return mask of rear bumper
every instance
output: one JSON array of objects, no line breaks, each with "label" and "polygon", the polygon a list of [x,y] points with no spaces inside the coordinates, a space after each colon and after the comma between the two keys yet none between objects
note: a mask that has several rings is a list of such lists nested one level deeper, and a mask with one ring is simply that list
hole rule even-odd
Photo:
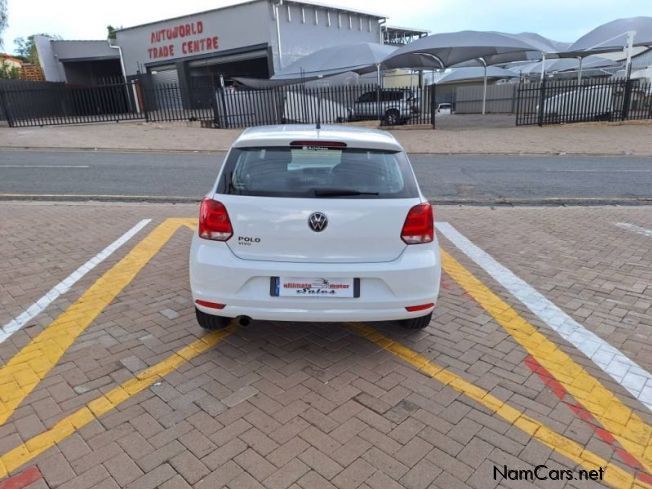
[{"label": "rear bumper", "polygon": [[[235,256],[225,243],[203,240],[194,235],[190,253],[190,281],[193,300],[203,300],[227,305],[221,310],[197,306],[202,312],[227,317],[248,316],[254,319],[269,320],[326,322],[396,320],[422,316],[431,312],[432,308],[409,313],[405,307],[437,302],[440,280],[440,258],[438,243],[408,246],[397,260],[380,263],[304,263],[243,260]],[[341,298],[275,297],[270,294],[270,280],[272,276],[318,277],[329,278],[360,278],[360,298]]]}]

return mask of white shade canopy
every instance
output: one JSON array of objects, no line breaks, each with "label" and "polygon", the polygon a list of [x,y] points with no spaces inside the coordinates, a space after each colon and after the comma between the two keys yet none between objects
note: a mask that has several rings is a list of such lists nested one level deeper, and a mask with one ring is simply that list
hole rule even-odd
[{"label": "white shade canopy", "polygon": [[445,68],[474,59],[483,58],[491,65],[490,58],[501,56],[501,62],[525,58],[527,52],[541,52],[541,46],[521,38],[516,35],[490,31],[462,31],[458,32],[437,34],[418,39],[411,43],[398,49],[387,57],[383,62],[384,68]]},{"label": "white shade canopy", "polygon": [[633,33],[633,46],[652,46],[652,17],[634,17],[630,18],[618,19],[599,26],[586,34],[570,45],[565,51],[560,53],[560,56],[566,57],[620,51],[627,45],[629,32]]},{"label": "white shade canopy", "polygon": [[377,43],[354,43],[333,46],[318,50],[301,58],[274,74],[271,80],[309,80],[347,72],[368,73],[376,70],[377,65],[398,48]]},{"label": "white shade canopy", "polygon": [[[523,75],[540,75],[543,66],[545,73],[576,71],[580,69],[580,61],[576,58],[565,58],[561,59],[549,59],[542,61],[528,63],[507,65],[507,69]],[[597,55],[592,55],[583,59],[582,64],[582,69],[585,70],[619,67],[620,63]]]},{"label": "white shade canopy", "polygon": [[[435,84],[445,84],[483,80],[485,76],[485,72],[484,67],[462,67],[460,68],[455,68],[447,69],[439,78],[435,79]],[[486,77],[493,80],[500,79],[518,78],[519,74],[513,71],[493,66],[488,66],[486,72]]]}]

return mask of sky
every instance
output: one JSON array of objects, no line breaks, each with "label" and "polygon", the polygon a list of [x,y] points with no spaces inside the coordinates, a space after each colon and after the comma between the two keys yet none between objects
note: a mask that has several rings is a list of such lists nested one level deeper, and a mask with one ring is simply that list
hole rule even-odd
[{"label": "sky", "polygon": [[[618,18],[640,16],[652,16],[652,0],[546,0],[534,1],[512,0],[320,0],[321,3],[369,11],[387,16],[391,25],[429,30],[433,33],[463,30],[495,30],[507,32],[535,32],[558,41],[572,42],[598,25]],[[111,0],[107,1],[89,0],[8,0],[9,28],[3,33],[3,51],[14,52],[14,38],[40,33],[58,34],[65,39],[105,39],[107,24],[125,27],[214,8],[240,2],[233,0]]]}]

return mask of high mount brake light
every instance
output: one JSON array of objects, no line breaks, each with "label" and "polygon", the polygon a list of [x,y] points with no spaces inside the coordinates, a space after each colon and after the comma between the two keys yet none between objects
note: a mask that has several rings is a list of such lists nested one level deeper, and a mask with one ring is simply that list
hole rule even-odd
[{"label": "high mount brake light", "polygon": [[347,147],[347,144],[343,142],[333,141],[317,141],[305,140],[303,141],[300,140],[296,141],[291,141],[290,146],[295,148],[304,147],[316,148],[339,149],[343,149]]},{"label": "high mount brake light", "polygon": [[430,203],[422,203],[411,208],[405,220],[401,233],[401,238],[407,245],[427,243],[434,241],[434,219],[432,207]]},{"label": "high mount brake light", "polygon": [[201,238],[210,240],[221,241],[226,241],[232,237],[233,232],[228,213],[225,207],[221,202],[213,200],[209,198],[205,198],[202,202],[200,207],[198,233]]}]

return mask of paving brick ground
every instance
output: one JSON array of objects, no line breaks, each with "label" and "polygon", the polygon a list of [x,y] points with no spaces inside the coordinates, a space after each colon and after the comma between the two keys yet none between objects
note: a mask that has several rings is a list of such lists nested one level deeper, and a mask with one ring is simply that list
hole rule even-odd
[{"label": "paving brick ground", "polygon": [[[295,324],[254,322],[153,385],[33,459],[45,478],[28,487],[231,488],[265,487],[274,488],[406,488],[596,487],[596,482],[527,483],[493,479],[493,466],[575,468],[573,463],[451,388],[441,384],[339,324]],[[651,208],[634,208],[440,208],[436,219],[447,221],[587,327],[647,369],[652,369],[652,239],[614,226],[617,221],[652,228]],[[0,455],[33,437],[91,400],[204,334],[195,323],[188,283],[187,256],[191,230],[182,227],[82,335],[0,429]],[[79,297],[88,286],[125,255],[138,240],[166,218],[194,216],[195,206],[131,205],[48,205],[0,203],[0,324],[4,324],[73,270],[144,217],[155,221],[8,341],[0,345],[3,364]],[[614,451],[525,365],[526,351],[449,277],[445,275],[440,301],[432,324],[422,332],[406,332],[391,324],[373,324],[376,329],[443,366],[616,465],[625,467]],[[648,423],[652,420],[641,405],[567,343],[542,330]],[[540,322],[443,238],[440,244],[535,326]]]}]

